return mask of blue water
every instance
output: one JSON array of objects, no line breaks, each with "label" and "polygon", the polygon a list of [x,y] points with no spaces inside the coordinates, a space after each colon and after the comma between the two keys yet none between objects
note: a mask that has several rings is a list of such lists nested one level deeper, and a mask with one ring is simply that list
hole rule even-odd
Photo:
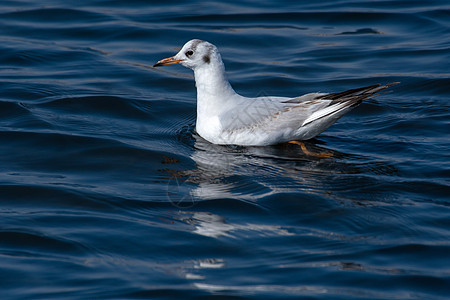
[{"label": "blue water", "polygon": [[[446,1],[303,1],[304,5],[290,1],[166,1],[70,0],[58,1],[4,0],[0,2],[0,220],[0,289],[2,299],[229,299],[449,299],[450,293],[450,4]],[[335,92],[377,83],[402,82],[386,93],[365,102],[305,146],[312,152],[332,152],[335,158],[321,158],[301,152],[295,144],[261,147],[215,146],[195,134],[196,95],[192,72],[180,66],[151,67],[156,61],[174,54],[185,42],[195,37],[218,45],[234,89],[245,96],[296,96],[312,91]]]}]

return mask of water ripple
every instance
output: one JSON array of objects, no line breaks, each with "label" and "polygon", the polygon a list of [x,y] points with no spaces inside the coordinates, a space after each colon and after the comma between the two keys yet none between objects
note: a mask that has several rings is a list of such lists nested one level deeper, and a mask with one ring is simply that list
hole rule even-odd
[{"label": "water ripple", "polygon": [[[449,176],[448,133],[450,82],[448,67],[448,6],[437,0],[420,3],[412,1],[323,1],[306,3],[270,1],[199,2],[186,1],[175,4],[161,1],[46,1],[44,5],[30,1],[8,0],[0,3],[1,44],[0,49],[0,276],[3,297],[14,299],[85,298],[183,298],[236,297],[252,299],[279,299],[283,298],[448,299]],[[192,71],[176,66],[158,69],[150,66],[159,59],[173,55],[191,37],[212,41],[220,49],[232,86],[240,93],[249,97],[265,95],[296,96],[312,91],[331,92],[377,83],[402,82],[390,91],[362,104],[314,140],[305,142],[306,152],[292,144],[263,147],[218,146],[210,144],[195,133],[195,87]]]}]

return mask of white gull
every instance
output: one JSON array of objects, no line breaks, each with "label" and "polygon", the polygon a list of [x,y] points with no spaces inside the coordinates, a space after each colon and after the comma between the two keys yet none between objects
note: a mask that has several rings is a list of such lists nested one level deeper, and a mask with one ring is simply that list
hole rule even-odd
[{"label": "white gull", "polygon": [[230,144],[248,146],[264,146],[293,141],[306,140],[313,138],[335,123],[339,118],[358,105],[365,99],[373,97],[375,93],[399,83],[396,82],[384,85],[377,84],[336,93],[309,93],[295,98],[281,97],[264,97],[250,98],[241,96],[234,91],[227,79],[223,62],[216,46],[206,41],[195,39],[188,41],[175,56],[163,59],[157,62],[154,67],[176,64],[180,64],[193,70],[194,72],[197,91],[197,116],[196,129],[199,135],[208,141],[215,144]]}]

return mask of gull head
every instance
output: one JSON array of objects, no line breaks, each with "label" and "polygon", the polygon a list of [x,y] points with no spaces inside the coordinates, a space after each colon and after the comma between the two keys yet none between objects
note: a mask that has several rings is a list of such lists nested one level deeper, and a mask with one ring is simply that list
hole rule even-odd
[{"label": "gull head", "polygon": [[171,57],[166,58],[159,61],[152,67],[164,66],[174,64],[180,64],[186,67],[194,70],[200,68],[207,66],[217,61],[217,60],[221,61],[221,59],[217,49],[214,45],[206,41],[201,40],[197,39],[194,39],[187,42],[177,54]]}]

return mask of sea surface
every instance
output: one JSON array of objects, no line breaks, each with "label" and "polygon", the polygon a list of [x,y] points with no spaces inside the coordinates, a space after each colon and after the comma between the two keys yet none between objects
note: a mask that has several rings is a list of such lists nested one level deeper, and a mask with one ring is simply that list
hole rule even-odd
[{"label": "sea surface", "polygon": [[[0,292],[2,299],[450,299],[450,3],[446,1],[263,1],[222,1],[66,0],[62,1],[1,0],[0,9]],[[305,143],[307,153],[294,143],[267,147],[216,146],[204,140],[195,132],[196,94],[192,71],[177,65],[153,69],[155,61],[174,55],[186,41],[195,38],[207,40],[219,47],[233,88],[244,96],[297,96],[310,92],[336,92],[377,83],[402,82],[385,93],[364,102],[315,139]]]}]

